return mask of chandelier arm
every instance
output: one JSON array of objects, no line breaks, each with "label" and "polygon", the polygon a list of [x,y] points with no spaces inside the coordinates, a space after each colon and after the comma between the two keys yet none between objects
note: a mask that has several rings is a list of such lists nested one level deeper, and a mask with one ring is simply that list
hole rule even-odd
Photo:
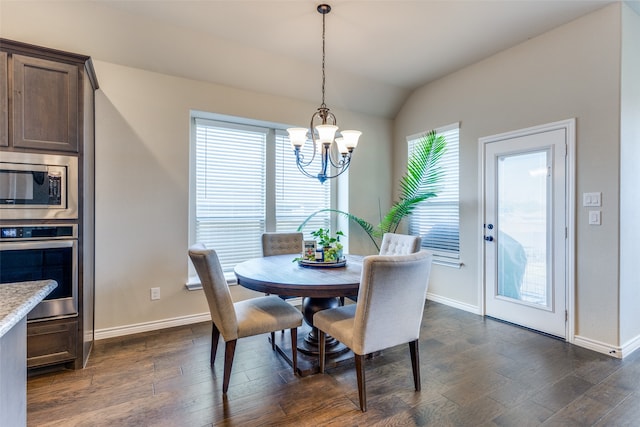
[{"label": "chandelier arm", "polygon": [[332,179],[337,177],[339,176],[348,170],[348,164],[347,167],[344,167],[340,168],[338,172],[333,175],[324,175],[322,180],[319,176],[317,178],[321,180],[321,182],[325,182],[323,181],[327,179]]},{"label": "chandelier arm", "polygon": [[[302,167],[306,167],[311,165],[311,164],[314,160],[316,156],[316,154],[315,143],[312,157],[309,161],[305,162],[304,157],[304,155],[298,147],[294,150],[296,157],[296,162],[299,168]],[[310,175],[314,178],[316,176]]]},{"label": "chandelier arm", "polygon": [[318,178],[318,176],[309,173],[299,164],[298,163],[298,168],[301,173],[309,178]]},{"label": "chandelier arm", "polygon": [[337,162],[329,152],[328,160],[329,159],[330,164],[334,167],[339,169],[342,168],[350,163],[351,153],[344,154],[340,154],[340,158]]},{"label": "chandelier arm", "polygon": [[309,165],[311,163],[301,163],[300,158],[304,156],[298,156],[296,152],[296,154],[296,163],[299,171],[304,175],[310,178],[317,178],[317,176],[311,174],[304,169],[304,167]]},{"label": "chandelier arm", "polygon": [[339,176],[343,173],[347,171],[349,169],[346,167],[344,168],[343,168],[338,172],[335,175],[327,177],[329,179],[335,178]]}]

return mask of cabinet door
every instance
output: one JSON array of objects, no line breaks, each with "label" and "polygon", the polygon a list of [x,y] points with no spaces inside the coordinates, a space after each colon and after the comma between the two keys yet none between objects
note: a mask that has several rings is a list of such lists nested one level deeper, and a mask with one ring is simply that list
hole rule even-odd
[{"label": "cabinet door", "polygon": [[13,146],[19,148],[32,148],[49,150],[78,152],[78,68],[74,65],[13,54]]},{"label": "cabinet door", "polygon": [[29,368],[75,361],[76,354],[78,324],[77,320],[62,319],[43,322],[39,322],[29,323],[27,327],[27,367]]},{"label": "cabinet door", "polygon": [[8,84],[8,77],[7,56],[7,52],[0,52],[0,146],[8,146],[8,90],[7,92]]}]

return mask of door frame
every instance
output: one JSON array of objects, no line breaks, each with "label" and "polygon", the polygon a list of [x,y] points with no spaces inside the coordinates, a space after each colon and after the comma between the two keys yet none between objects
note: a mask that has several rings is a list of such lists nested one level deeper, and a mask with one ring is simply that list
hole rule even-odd
[{"label": "door frame", "polygon": [[480,211],[478,217],[478,233],[479,273],[478,306],[482,316],[486,316],[485,273],[485,246],[484,241],[481,237],[483,226],[486,222],[485,217],[486,202],[484,194],[485,184],[485,165],[486,145],[493,142],[561,129],[565,129],[566,154],[565,183],[566,231],[565,248],[566,270],[565,274],[566,286],[565,290],[566,296],[565,302],[566,304],[567,320],[565,324],[567,342],[573,343],[575,338],[575,211],[576,207],[575,190],[575,174],[576,118],[559,121],[479,138],[479,156],[478,199],[480,203]]}]

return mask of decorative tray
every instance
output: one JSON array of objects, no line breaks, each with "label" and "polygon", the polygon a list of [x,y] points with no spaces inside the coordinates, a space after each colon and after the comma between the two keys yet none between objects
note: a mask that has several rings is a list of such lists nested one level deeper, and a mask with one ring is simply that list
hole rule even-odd
[{"label": "decorative tray", "polygon": [[326,262],[322,261],[304,260],[298,260],[298,264],[303,267],[320,268],[335,268],[342,267],[346,266],[346,258],[342,258],[341,260],[335,261]]}]

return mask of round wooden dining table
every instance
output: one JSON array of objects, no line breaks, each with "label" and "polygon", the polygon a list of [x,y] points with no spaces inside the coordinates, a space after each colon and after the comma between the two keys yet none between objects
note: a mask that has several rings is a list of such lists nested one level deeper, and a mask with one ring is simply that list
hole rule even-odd
[{"label": "round wooden dining table", "polygon": [[[323,265],[305,266],[295,261],[299,254],[287,254],[250,259],[235,266],[234,271],[239,284],[244,287],[259,292],[287,297],[303,297],[302,308],[303,316],[310,330],[307,334],[299,334],[297,346],[299,352],[298,373],[303,376],[318,372],[318,331],[313,326],[313,315],[318,311],[339,306],[344,297],[357,296],[359,288],[363,256],[346,255],[346,266],[334,267],[329,264]],[[326,343],[327,362],[329,366],[338,364],[342,361],[351,357],[347,348],[328,335]],[[287,341],[287,334],[283,334],[275,344],[278,351],[289,363],[290,345]]]}]

